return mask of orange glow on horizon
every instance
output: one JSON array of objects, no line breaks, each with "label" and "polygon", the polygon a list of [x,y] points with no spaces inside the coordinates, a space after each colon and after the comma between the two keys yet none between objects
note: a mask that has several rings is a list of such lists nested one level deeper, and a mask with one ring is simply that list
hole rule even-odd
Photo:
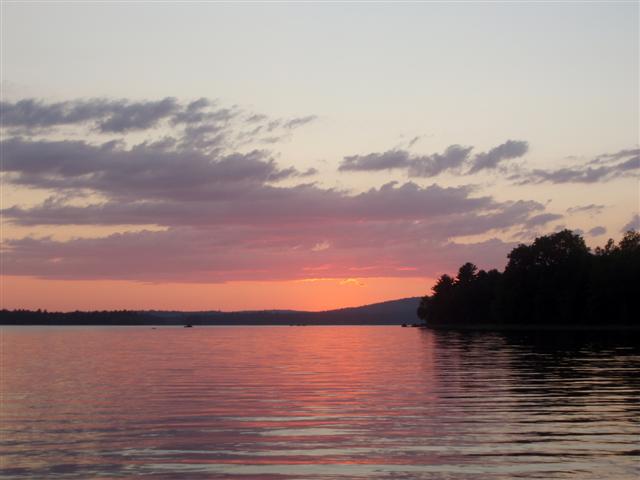
[{"label": "orange glow on horizon", "polygon": [[44,309],[55,311],[132,309],[137,310],[182,310],[187,311],[210,310],[241,310],[286,309],[317,311],[356,306],[408,297],[425,295],[433,283],[433,279],[409,277],[371,278],[312,278],[303,280],[262,282],[249,281],[214,284],[200,284],[169,283],[155,284],[127,281],[95,280],[48,280],[29,277],[3,276],[0,286],[0,307],[10,309]]}]

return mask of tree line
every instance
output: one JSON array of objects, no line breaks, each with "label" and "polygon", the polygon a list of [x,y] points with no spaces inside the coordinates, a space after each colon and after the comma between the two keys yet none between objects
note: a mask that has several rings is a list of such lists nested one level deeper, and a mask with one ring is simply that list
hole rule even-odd
[{"label": "tree line", "polygon": [[3,309],[0,312],[0,325],[120,325],[153,324],[156,319],[153,315],[143,312],[127,310],[105,311],[50,312],[45,309],[32,310],[24,309],[17,309],[13,310]]},{"label": "tree line", "polygon": [[556,233],[536,238],[531,245],[520,244],[508,254],[508,262],[503,272],[496,270],[480,270],[472,263],[466,263],[460,267],[455,278],[445,274],[440,277],[432,289],[432,293],[422,298],[417,314],[428,325],[522,325],[640,325],[640,233],[633,230],[627,232],[617,244],[611,239],[602,247],[597,247],[592,253],[581,236],[566,229]]}]

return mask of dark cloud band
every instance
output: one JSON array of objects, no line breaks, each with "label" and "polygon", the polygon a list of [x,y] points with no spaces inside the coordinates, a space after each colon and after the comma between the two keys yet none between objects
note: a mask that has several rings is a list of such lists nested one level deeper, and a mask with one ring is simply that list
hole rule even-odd
[{"label": "dark cloud band", "polygon": [[465,174],[471,174],[484,170],[496,169],[502,162],[521,157],[528,152],[528,142],[509,140],[487,152],[471,155],[473,147],[457,145],[451,145],[442,153],[436,153],[429,155],[411,155],[407,150],[392,150],[382,153],[372,153],[365,155],[355,155],[345,157],[339,167],[339,171],[374,171],[398,169],[406,170],[409,177],[433,177],[447,171]]},{"label": "dark cloud band", "polygon": [[[315,115],[277,119],[231,107],[226,109],[205,98],[185,103],[169,97],[156,101],[104,100],[76,100],[54,103],[25,100],[1,105],[5,138],[1,143],[3,181],[14,186],[50,192],[52,196],[36,206],[11,205],[1,211],[5,221],[22,226],[96,225],[139,230],[102,237],[65,240],[29,237],[4,241],[3,268],[6,274],[61,278],[107,278],[190,281],[267,280],[304,278],[316,269],[326,276],[352,276],[355,270],[369,276],[432,275],[435,270],[450,269],[472,256],[499,260],[511,245],[496,239],[461,243],[459,238],[538,228],[561,217],[534,201],[499,201],[467,185],[452,187],[391,182],[359,193],[323,187],[300,179],[317,174],[317,169],[278,165],[272,152],[254,146],[278,141],[293,130],[315,121]],[[472,147],[452,145],[443,152],[418,157],[401,150],[344,158],[342,171],[404,169],[412,177],[432,177],[443,172],[493,169],[527,152],[526,142],[509,141],[484,153],[472,154]],[[81,126],[94,135],[82,140],[67,137],[64,127]],[[153,140],[134,142],[128,132],[142,131]]]}]

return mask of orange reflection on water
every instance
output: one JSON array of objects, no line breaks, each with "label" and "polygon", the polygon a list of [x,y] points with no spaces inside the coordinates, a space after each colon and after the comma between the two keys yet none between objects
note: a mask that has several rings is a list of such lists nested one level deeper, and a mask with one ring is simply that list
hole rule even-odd
[{"label": "orange reflection on water", "polygon": [[[576,348],[577,365],[571,357],[545,362],[546,357],[532,346],[498,335],[441,334],[401,327],[197,327],[192,329],[137,327],[11,327],[3,329],[2,465],[0,473],[9,478],[114,478],[146,475],[150,478],[333,478],[465,478],[479,474],[492,478],[512,478],[514,474],[562,479],[579,470],[582,478],[594,479],[606,474],[628,479],[638,426],[634,408],[640,385],[631,373],[640,365],[638,349],[604,350],[610,371],[591,367],[603,351]],[[603,454],[616,455],[616,466],[601,462]]]}]

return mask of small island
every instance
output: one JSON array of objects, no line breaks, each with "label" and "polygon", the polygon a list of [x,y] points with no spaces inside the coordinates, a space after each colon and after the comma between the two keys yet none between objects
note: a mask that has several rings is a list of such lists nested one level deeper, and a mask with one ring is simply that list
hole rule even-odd
[{"label": "small island", "polygon": [[430,328],[489,329],[565,328],[578,329],[630,329],[640,328],[639,304],[640,300],[640,233],[633,230],[627,232],[617,244],[611,239],[592,253],[581,236],[569,230],[563,230],[557,233],[539,237],[530,245],[519,244],[508,255],[508,262],[503,272],[493,269],[488,271],[480,270],[472,263],[466,263],[460,267],[455,278],[445,274],[440,277],[432,289],[432,294],[422,298],[416,315]]}]

